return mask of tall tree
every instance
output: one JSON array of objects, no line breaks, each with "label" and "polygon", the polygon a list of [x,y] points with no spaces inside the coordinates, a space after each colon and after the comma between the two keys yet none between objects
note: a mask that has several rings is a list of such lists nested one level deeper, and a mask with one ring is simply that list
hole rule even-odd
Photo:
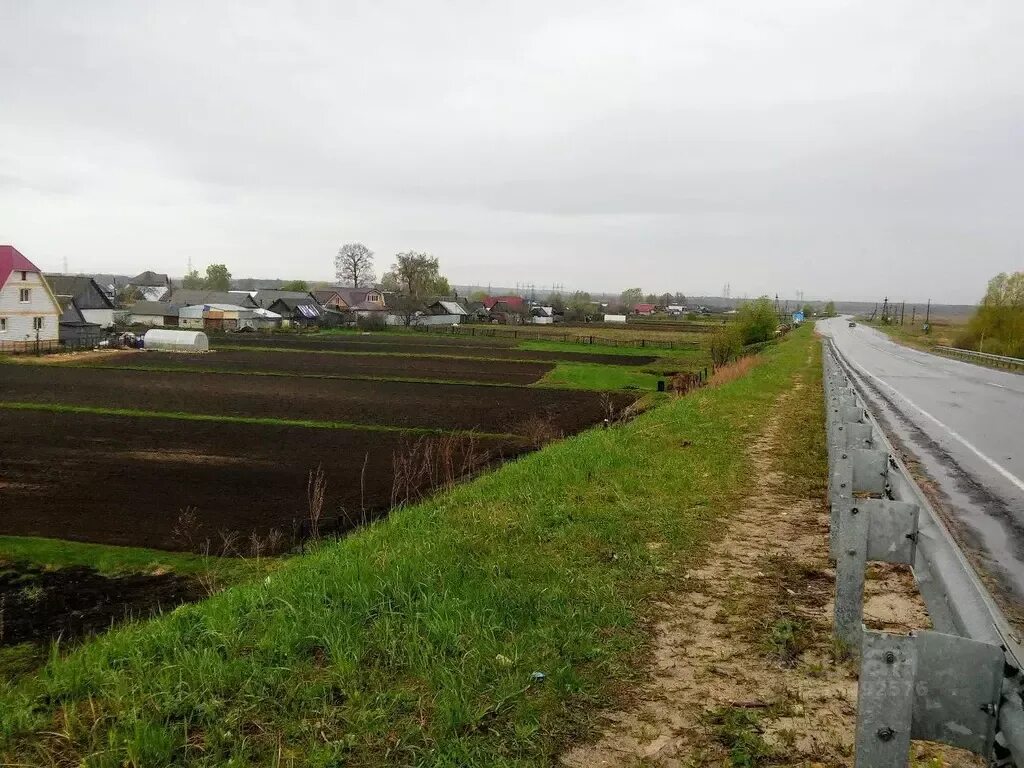
[{"label": "tall tree", "polygon": [[182,287],[186,289],[202,289],[205,284],[204,280],[197,270],[193,268],[185,275],[182,281]]},{"label": "tall tree", "polygon": [[673,298],[671,293],[667,292],[660,297],[662,306],[668,306],[673,304]]},{"label": "tall tree", "polygon": [[362,243],[349,243],[341,246],[335,258],[336,278],[339,283],[355,288],[368,287],[372,285],[375,279],[373,268],[374,253]]},{"label": "tall tree", "polygon": [[396,260],[391,269],[395,279],[403,293],[413,299],[420,299],[430,295],[446,295],[451,291],[447,279],[440,275],[438,259],[426,253],[409,251],[396,254]]},{"label": "tall tree", "polygon": [[578,320],[585,320],[595,308],[595,305],[590,294],[586,292],[576,291],[571,296],[567,302],[565,311],[569,319]]},{"label": "tall tree", "polygon": [[632,310],[635,305],[643,301],[643,293],[641,288],[630,288],[623,291],[620,296],[620,302],[628,311]]},{"label": "tall tree", "polygon": [[207,267],[206,272],[205,288],[209,290],[222,291],[226,291],[230,290],[231,274],[225,264],[212,264]]}]

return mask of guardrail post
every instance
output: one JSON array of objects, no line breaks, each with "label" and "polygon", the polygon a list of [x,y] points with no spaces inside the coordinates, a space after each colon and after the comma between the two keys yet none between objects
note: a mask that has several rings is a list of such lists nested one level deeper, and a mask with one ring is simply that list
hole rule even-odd
[{"label": "guardrail post", "polygon": [[849,648],[859,648],[863,623],[863,599],[866,564],[870,562],[885,562],[912,565],[915,561],[919,509],[915,504],[878,499],[841,500],[835,507],[839,525],[835,556],[836,560],[836,593],[834,611],[835,632]]},{"label": "guardrail post", "polygon": [[855,768],[904,768],[909,762],[914,685],[918,660],[913,635],[904,637],[882,633],[866,632],[863,639],[861,668],[858,686],[858,716],[856,732]]}]

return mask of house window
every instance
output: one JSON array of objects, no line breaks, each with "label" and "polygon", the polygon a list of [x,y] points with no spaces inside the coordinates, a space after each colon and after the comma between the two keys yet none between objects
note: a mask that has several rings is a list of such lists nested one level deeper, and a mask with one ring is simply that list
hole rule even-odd
[{"label": "house window", "polygon": [[23,281],[27,281],[27,271],[21,271],[21,280]]},{"label": "house window", "polygon": [[6,332],[7,330],[7,318],[0,318],[0,332]]},{"label": "house window", "polygon": [[19,301],[22,303],[29,303],[31,298],[31,289],[20,289],[19,294]]},{"label": "house window", "polygon": [[33,330],[39,331],[43,329],[44,321],[44,317],[34,317],[33,320]]}]

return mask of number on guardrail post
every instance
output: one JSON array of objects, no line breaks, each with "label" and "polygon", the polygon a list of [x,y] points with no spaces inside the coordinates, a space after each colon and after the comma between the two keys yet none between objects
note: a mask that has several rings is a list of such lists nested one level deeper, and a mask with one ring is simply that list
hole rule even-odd
[{"label": "number on guardrail post", "polygon": [[858,688],[858,715],[856,733],[855,768],[904,768],[909,762],[914,685],[917,665],[917,655],[913,635],[904,637],[882,633],[866,632],[863,637],[861,667]]},{"label": "number on guardrail post", "polygon": [[943,743],[989,758],[992,753],[999,713],[1005,658],[1000,646],[928,630],[903,636],[865,631],[862,649],[862,662],[858,693],[858,712],[855,765],[859,768],[901,766],[909,765],[909,743],[913,739]]}]

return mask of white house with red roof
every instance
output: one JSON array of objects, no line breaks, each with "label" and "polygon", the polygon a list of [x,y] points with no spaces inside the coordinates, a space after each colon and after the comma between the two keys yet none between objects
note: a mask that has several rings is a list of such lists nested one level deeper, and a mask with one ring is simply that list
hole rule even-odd
[{"label": "white house with red roof", "polygon": [[36,341],[57,341],[59,337],[59,319],[62,311],[60,305],[47,284],[39,268],[11,245],[0,245],[0,349],[25,346]]}]

